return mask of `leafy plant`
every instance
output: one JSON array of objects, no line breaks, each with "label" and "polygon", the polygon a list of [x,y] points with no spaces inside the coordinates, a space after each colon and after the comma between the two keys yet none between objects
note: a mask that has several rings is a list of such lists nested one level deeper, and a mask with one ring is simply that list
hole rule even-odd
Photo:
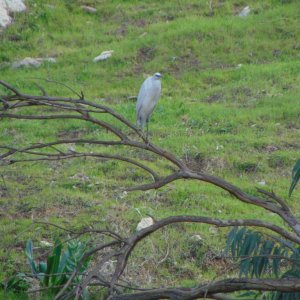
[{"label": "leafy plant", "polygon": [[292,173],[292,180],[289,191],[289,197],[290,197],[300,178],[300,159],[298,159],[298,160],[293,168]]},{"label": "leafy plant", "polygon": [[18,293],[27,291],[30,286],[30,278],[27,277],[26,274],[22,273],[17,273],[17,274],[8,279],[6,282],[1,282],[0,284],[0,288],[5,290],[6,291],[11,291],[15,293]]},{"label": "leafy plant", "polygon": [[[226,252],[230,254],[235,260],[239,262],[239,276],[244,277],[259,278],[272,275],[278,278],[292,278],[290,277],[300,278],[300,248],[291,243],[279,238],[266,236],[260,232],[250,230],[245,227],[241,228],[235,227],[230,232],[227,239],[226,248]],[[265,292],[252,292],[252,299],[260,298],[261,299],[276,300],[281,299],[286,300],[299,299],[300,293]],[[249,297],[248,292],[241,294],[241,298]]]},{"label": "leafy plant", "polygon": [[[52,253],[47,257],[46,261],[42,261],[38,263],[34,261],[33,252],[33,245],[32,240],[28,240],[26,246],[25,252],[30,266],[32,271],[35,276],[40,282],[41,285],[45,287],[49,287],[50,291],[54,292],[58,292],[59,288],[67,282],[71,274],[77,266],[80,260],[86,252],[86,245],[78,240],[69,241],[66,246],[66,249],[63,253],[63,246],[60,240],[56,239],[54,247]],[[90,261],[90,259],[84,262],[81,267],[78,273],[81,274],[87,269]],[[83,275],[78,275],[73,279],[73,283],[78,283],[81,279]],[[86,294],[86,290],[85,292],[82,294]]]}]

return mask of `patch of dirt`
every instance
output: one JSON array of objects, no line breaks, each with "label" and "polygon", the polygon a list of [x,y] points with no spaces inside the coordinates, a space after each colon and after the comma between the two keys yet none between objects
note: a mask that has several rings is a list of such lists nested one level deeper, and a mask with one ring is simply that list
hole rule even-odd
[{"label": "patch of dirt", "polygon": [[223,272],[228,272],[228,271],[232,265],[233,267],[233,262],[229,259],[226,258],[221,255],[216,254],[216,253],[209,249],[205,254],[203,258],[202,264],[203,268],[208,270],[209,269],[214,268],[212,269],[216,270],[217,274],[221,275],[225,273]]},{"label": "patch of dirt", "polygon": [[148,24],[147,23],[144,19],[141,19],[134,21],[133,24],[138,27],[144,27]]},{"label": "patch of dirt", "polygon": [[259,169],[259,164],[255,162],[237,162],[233,164],[235,165],[234,166],[238,171],[246,173],[254,173],[258,171]]},{"label": "patch of dirt", "polygon": [[183,72],[191,70],[200,70],[201,68],[201,64],[196,55],[192,53],[188,53],[188,54],[178,57],[173,57],[173,62],[170,67],[170,73],[174,75],[176,78],[182,72]]},{"label": "patch of dirt", "polygon": [[125,23],[123,24],[118,28],[116,29],[115,34],[118,37],[123,37],[127,34],[128,30],[127,27],[129,26]]},{"label": "patch of dirt", "polygon": [[0,185],[0,198],[5,198],[10,195],[9,194],[7,187],[3,185]]},{"label": "patch of dirt", "polygon": [[236,65],[232,64],[225,63],[221,62],[215,62],[217,63],[212,63],[207,66],[203,68],[204,70],[209,69],[231,69],[236,67]]},{"label": "patch of dirt", "polygon": [[40,219],[52,217],[62,217],[67,219],[69,217],[74,217],[78,215],[81,211],[81,207],[77,207],[73,205],[69,206],[65,205],[48,205],[50,206],[45,206],[33,209],[30,213],[27,214],[27,217],[31,217],[33,219]]},{"label": "patch of dirt", "polygon": [[292,143],[286,143],[284,144],[283,144],[282,148],[287,149],[295,150],[299,150],[300,148],[300,144]]},{"label": "patch of dirt", "polygon": [[253,95],[253,91],[249,88],[247,87],[239,87],[237,88],[232,90],[232,95],[234,96],[238,94],[240,94],[244,95],[248,97],[250,97]]},{"label": "patch of dirt", "polygon": [[27,197],[27,196],[36,194],[40,192],[41,190],[42,192],[42,188],[37,187],[33,186],[26,188],[19,191],[18,194],[18,198],[21,199]]},{"label": "patch of dirt", "polygon": [[186,156],[181,159],[186,163],[188,167],[194,171],[200,171],[198,172],[205,171],[211,173],[213,173],[213,171],[217,170],[219,171],[229,167],[227,161],[226,162],[224,158],[217,157],[211,158],[206,158],[203,154],[199,153],[194,156]]},{"label": "patch of dirt", "polygon": [[279,146],[273,145],[266,145],[268,146],[264,146],[262,149],[267,152],[270,153],[280,150]]},{"label": "patch of dirt", "polygon": [[297,118],[297,121],[292,121],[288,122],[285,126],[285,128],[294,130],[296,129],[300,129],[300,113]]},{"label": "patch of dirt", "polygon": [[133,67],[132,72],[130,72],[130,76],[133,72],[133,74],[137,74],[139,75],[143,73],[144,71],[143,64],[139,63],[140,64],[135,64]]},{"label": "patch of dirt", "polygon": [[21,35],[13,34],[14,35],[10,35],[6,38],[9,40],[15,42],[21,41],[22,40],[22,36]]},{"label": "patch of dirt", "polygon": [[[131,231],[132,227],[132,223],[131,222],[124,219],[124,215],[128,214],[128,211],[131,209],[129,205],[125,204],[127,203],[125,202],[116,205],[112,205],[109,209],[106,215],[105,220],[109,225],[111,230],[116,232],[122,235],[128,235]],[[136,224],[140,221],[137,217],[137,221]]]},{"label": "patch of dirt", "polygon": [[201,100],[208,103],[210,103],[219,102],[224,99],[224,95],[222,94],[215,94],[211,95]]},{"label": "patch of dirt", "polygon": [[143,47],[138,50],[137,57],[137,61],[140,63],[144,62],[151,61],[155,56],[156,49],[153,47]]},{"label": "patch of dirt", "polygon": [[282,52],[282,51],[278,49],[274,49],[272,53],[274,57],[278,57],[281,56]]}]

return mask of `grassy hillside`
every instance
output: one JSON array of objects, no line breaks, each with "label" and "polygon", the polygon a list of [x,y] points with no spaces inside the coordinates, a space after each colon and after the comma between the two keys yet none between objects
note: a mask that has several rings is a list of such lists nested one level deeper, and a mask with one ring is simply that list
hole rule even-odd
[{"label": "grassy hillside", "polygon": [[[203,170],[223,178],[254,194],[262,182],[266,182],[265,189],[276,191],[281,197],[287,197],[291,168],[300,154],[300,52],[299,1],[268,0],[264,1],[215,0],[210,7],[207,0],[149,1],[122,1],[28,0],[28,11],[15,15],[15,22],[0,34],[0,78],[28,93],[40,93],[35,83],[43,84],[49,95],[74,96],[69,90],[59,85],[38,80],[40,78],[56,80],[84,92],[86,98],[111,106],[130,120],[135,122],[135,101],[128,98],[137,94],[140,86],[146,76],[158,71],[163,74],[163,94],[151,120],[151,141],[188,161],[195,170]],[[18,270],[28,271],[23,252],[26,240],[31,237],[37,245],[42,240],[52,241],[60,230],[32,224],[33,220],[46,221],[77,229],[90,225],[101,228],[107,224],[119,232],[128,233],[134,230],[141,217],[149,214],[156,218],[179,214],[191,214],[224,218],[242,217],[280,220],[256,207],[248,207],[212,186],[193,182],[177,182],[157,191],[123,193],[122,187],[133,185],[137,177],[135,169],[121,163],[78,159],[62,162],[25,163],[2,167],[0,173],[0,233],[2,240],[0,251],[0,281]],[[161,284],[162,279],[175,286],[182,278],[187,285],[220,274],[210,265],[206,265],[206,272],[199,273],[199,265],[203,261],[187,254],[190,250],[189,236],[200,233],[204,243],[203,253],[208,251],[207,244],[211,244],[210,250],[218,252],[223,248],[226,231],[198,225],[177,225],[155,236],[139,247],[131,268],[132,275],[141,264],[139,283],[151,286]],[[105,134],[94,126],[77,121],[27,121],[1,119],[0,124],[1,144],[24,145],[66,137],[98,137]],[[26,57],[56,57],[57,63],[45,63],[39,68],[12,69],[8,64]],[[93,63],[93,58],[105,50],[114,50],[113,56],[105,61]],[[298,189],[288,202],[296,212],[300,209]],[[248,17],[242,19],[236,15],[247,4],[253,9]],[[89,13],[80,8],[84,4],[98,8],[96,13]],[[164,257],[168,247],[169,251],[168,259],[157,269],[155,264]],[[153,251],[145,257],[141,254],[150,247]],[[152,165],[161,164],[157,159]]]}]

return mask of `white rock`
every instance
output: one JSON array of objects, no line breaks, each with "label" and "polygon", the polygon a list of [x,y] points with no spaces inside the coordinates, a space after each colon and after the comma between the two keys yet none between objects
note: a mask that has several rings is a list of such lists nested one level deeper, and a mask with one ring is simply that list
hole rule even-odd
[{"label": "white rock", "polygon": [[4,28],[9,25],[12,21],[12,19],[9,15],[10,12],[21,12],[27,9],[26,8],[26,7],[22,0],[0,0],[0,26]]},{"label": "white rock", "polygon": [[27,9],[26,8],[26,7],[22,0],[4,0],[5,3],[6,1],[7,9],[10,12],[21,12]]},{"label": "white rock", "polygon": [[267,183],[263,180],[257,183],[260,185],[265,186],[266,184]]},{"label": "white rock", "polygon": [[69,153],[73,153],[76,152],[76,145],[74,144],[75,145],[70,145],[67,149]]},{"label": "white rock", "polygon": [[8,25],[12,22],[12,18],[9,16],[6,4],[4,0],[0,0],[0,26],[5,28]]},{"label": "white rock", "polygon": [[42,63],[46,61],[48,62],[55,63],[56,61],[56,59],[54,58],[35,58],[27,57],[22,60],[14,62],[11,67],[14,69],[24,66],[39,67]]},{"label": "white rock", "polygon": [[251,10],[249,6],[246,6],[246,8],[245,6],[239,14],[239,17],[244,17],[248,16]]},{"label": "white rock", "polygon": [[112,56],[112,53],[115,51],[113,50],[107,50],[109,51],[104,51],[98,56],[93,59],[93,62],[97,62],[100,61],[105,60]]},{"label": "white rock", "polygon": [[84,174],[82,173],[78,173],[68,178],[73,179],[75,179],[80,181],[81,182],[86,182],[90,180],[90,178]]},{"label": "white rock", "polygon": [[84,5],[82,5],[81,8],[87,12],[92,13],[96,13],[97,11],[97,9],[93,7]]},{"label": "white rock", "polygon": [[141,38],[147,35],[147,32],[143,32],[139,37]]},{"label": "white rock", "polygon": [[136,230],[139,231],[150,226],[154,224],[154,222],[152,218],[150,217],[145,217],[147,218],[142,218],[142,219],[138,224]]},{"label": "white rock", "polygon": [[193,235],[189,238],[193,241],[202,241],[202,237],[200,235],[196,234],[194,235]]},{"label": "white rock", "polygon": [[124,191],[120,196],[121,200],[122,199],[126,198],[128,194],[127,191]]},{"label": "white rock", "polygon": [[239,64],[235,67],[238,69],[242,67],[242,64]]},{"label": "white rock", "polygon": [[44,247],[52,247],[53,245],[54,244],[45,240],[41,240],[40,243],[41,246]]},{"label": "white rock", "polygon": [[108,260],[110,261],[105,262],[100,269],[100,274],[105,276],[109,276],[113,274],[114,274],[115,267],[116,261],[112,260]]}]

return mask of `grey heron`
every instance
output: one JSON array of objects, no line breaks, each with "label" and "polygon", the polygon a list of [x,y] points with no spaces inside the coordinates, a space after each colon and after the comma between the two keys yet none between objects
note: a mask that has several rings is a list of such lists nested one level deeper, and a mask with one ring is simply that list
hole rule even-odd
[{"label": "grey heron", "polygon": [[146,124],[147,127],[147,139],[148,137],[148,127],[149,119],[157,103],[160,96],[161,90],[161,73],[155,73],[154,75],[147,78],[143,83],[139,91],[136,107],[137,125],[141,127],[143,131]]}]

